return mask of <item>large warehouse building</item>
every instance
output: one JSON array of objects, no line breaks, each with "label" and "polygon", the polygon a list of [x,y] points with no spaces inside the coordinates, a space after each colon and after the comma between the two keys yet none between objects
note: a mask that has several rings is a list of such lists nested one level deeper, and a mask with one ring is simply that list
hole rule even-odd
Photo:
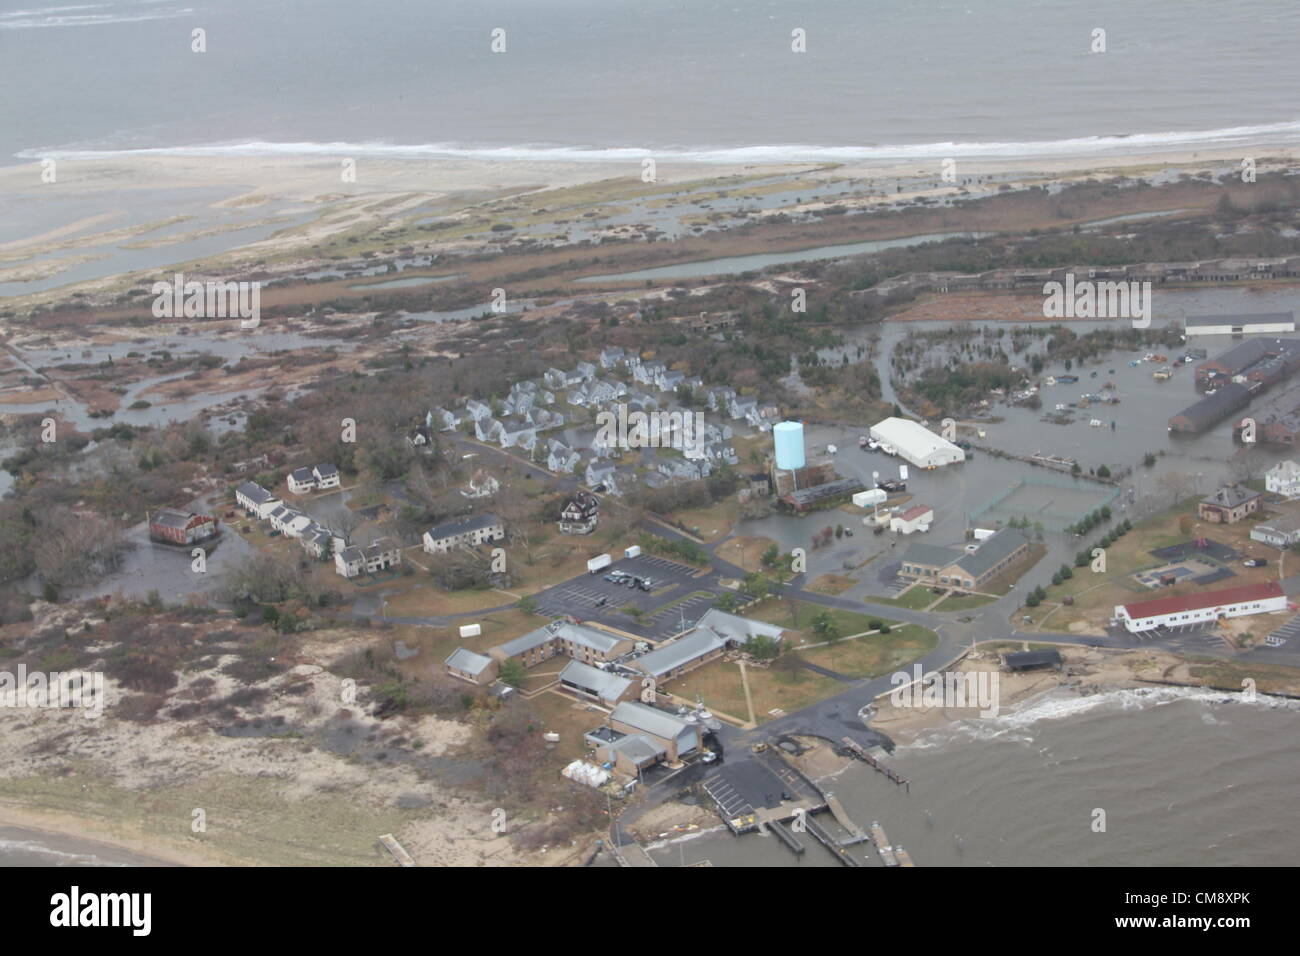
[{"label": "large warehouse building", "polygon": [[937,435],[919,424],[902,418],[890,417],[871,427],[869,431],[871,437],[882,444],[892,446],[903,459],[918,467],[928,469],[965,461],[965,453],[961,448]]},{"label": "large warehouse building", "polygon": [[1217,334],[1236,335],[1260,333],[1265,334],[1290,333],[1297,330],[1293,312],[1259,313],[1239,315],[1209,316],[1188,316],[1185,320],[1185,332],[1186,336]]},{"label": "large warehouse building", "polygon": [[1181,626],[1228,618],[1287,610],[1287,597],[1277,582],[1264,583],[1192,594],[1180,597],[1159,598],[1115,607],[1113,617],[1131,633],[1147,632],[1163,627]]}]

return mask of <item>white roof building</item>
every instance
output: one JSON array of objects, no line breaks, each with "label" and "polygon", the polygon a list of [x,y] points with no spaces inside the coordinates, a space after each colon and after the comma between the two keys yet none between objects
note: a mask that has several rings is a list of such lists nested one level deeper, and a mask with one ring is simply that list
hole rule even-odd
[{"label": "white roof building", "polygon": [[917,467],[928,469],[965,461],[965,454],[962,449],[915,422],[897,417],[890,417],[870,427],[870,436],[878,442],[892,446],[902,458]]}]

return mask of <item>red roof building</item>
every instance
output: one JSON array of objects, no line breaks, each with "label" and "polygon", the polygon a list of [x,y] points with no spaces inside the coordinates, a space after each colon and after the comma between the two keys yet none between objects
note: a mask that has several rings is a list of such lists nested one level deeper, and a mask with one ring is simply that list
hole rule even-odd
[{"label": "red roof building", "polygon": [[1269,582],[1264,584],[1248,585],[1175,597],[1161,598],[1115,606],[1115,617],[1131,632],[1146,631],[1160,627],[1177,626],[1215,620],[1224,617],[1234,617],[1285,610],[1287,606],[1286,596],[1278,582]]}]

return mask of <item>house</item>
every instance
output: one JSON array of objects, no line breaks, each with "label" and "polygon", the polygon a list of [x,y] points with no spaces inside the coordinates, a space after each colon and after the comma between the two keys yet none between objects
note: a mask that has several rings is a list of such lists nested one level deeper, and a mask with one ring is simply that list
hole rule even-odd
[{"label": "house", "polygon": [[439,407],[430,411],[426,417],[426,426],[439,431],[452,431],[460,425],[462,418],[461,414]]},{"label": "house", "polygon": [[1198,516],[1210,522],[1230,524],[1235,523],[1258,511],[1261,501],[1261,494],[1243,486],[1233,484],[1222,487],[1210,495],[1202,499],[1198,506]]},{"label": "house", "polygon": [[281,505],[280,499],[256,483],[251,481],[242,483],[236,490],[236,500],[246,511],[260,519],[265,519],[275,508]]},{"label": "house", "polygon": [[916,505],[890,518],[890,530],[895,533],[909,534],[928,531],[934,519],[934,512],[932,507],[925,505]]},{"label": "house", "polygon": [[312,470],[317,489],[322,490],[339,487],[341,483],[341,476],[337,467],[332,463],[317,464]]},{"label": "house", "polygon": [[271,512],[268,517],[269,522],[274,530],[286,535],[289,525],[297,519],[305,517],[302,513],[286,505],[281,505]]},{"label": "house", "polygon": [[593,460],[587,463],[583,482],[589,487],[598,490],[603,486],[608,487],[615,479],[615,465],[611,462]]},{"label": "house", "polygon": [[534,426],[520,418],[510,417],[500,420],[500,429],[496,437],[502,448],[518,447],[527,450],[531,449],[536,437],[536,430]]},{"label": "house", "polygon": [[695,752],[701,745],[699,726],[675,715],[636,701],[625,701],[618,704],[609,715],[609,727],[628,735],[642,735],[664,749],[667,760],[677,763],[683,757]]},{"label": "house", "polygon": [[571,448],[556,440],[551,440],[548,444],[548,448],[546,464],[547,469],[553,472],[564,473],[572,473],[580,461],[580,455]]},{"label": "house", "polygon": [[503,428],[502,423],[498,420],[490,416],[474,420],[474,431],[476,439],[481,442],[498,442]]},{"label": "house", "polygon": [[1180,597],[1162,598],[1116,606],[1114,610],[1114,622],[1122,625],[1131,633],[1140,633],[1165,628],[1278,611],[1287,610],[1287,598],[1277,581],[1212,591],[1204,591]]},{"label": "house", "polygon": [[572,660],[560,671],[559,680],[562,687],[580,696],[595,700],[604,705],[611,707],[633,695],[638,689],[631,679],[596,668],[577,660]]},{"label": "house", "polygon": [[311,469],[304,467],[293,470],[288,476],[286,480],[290,491],[295,494],[301,494],[311,490],[316,487],[316,479]]},{"label": "house", "polygon": [[619,347],[611,347],[604,348],[600,354],[599,361],[602,369],[608,370],[614,368],[625,361],[626,355],[625,350]]},{"label": "house", "polygon": [[406,441],[418,450],[430,451],[433,441],[433,431],[428,425],[418,425],[406,435]]},{"label": "house", "polygon": [[599,505],[595,496],[587,492],[580,491],[566,503],[561,511],[558,526],[560,532],[567,534],[589,534],[597,527],[599,516]]},{"label": "house", "polygon": [[980,543],[976,550],[969,552],[960,549],[920,543],[910,545],[902,556],[899,574],[927,583],[973,590],[1005,571],[1029,553],[1029,542],[1023,535],[1013,529],[1001,529]]},{"label": "house", "polygon": [[349,579],[365,574],[374,574],[401,564],[402,558],[400,546],[389,537],[376,538],[370,545],[363,547],[353,545],[337,549],[335,555],[335,564],[336,572]]},{"label": "house", "polygon": [[1250,539],[1282,549],[1289,548],[1300,542],[1300,513],[1275,517],[1262,522],[1250,530]]},{"label": "house", "polygon": [[492,417],[493,413],[491,407],[487,404],[481,401],[475,399],[467,402],[465,407],[467,416],[476,422],[482,419]]},{"label": "house", "polygon": [[318,559],[322,559],[345,546],[341,538],[336,538],[330,530],[316,523],[302,535],[299,540],[304,550],[311,554]]},{"label": "house", "polygon": [[299,539],[311,529],[316,523],[309,515],[295,512],[288,518],[282,522],[281,532],[288,538]]},{"label": "house", "polygon": [[730,440],[725,440],[710,441],[704,445],[703,451],[705,459],[716,466],[727,465],[734,466],[739,464],[739,459]]},{"label": "house", "polygon": [[591,363],[585,362],[579,362],[576,366],[573,374],[577,376],[584,381],[590,381],[594,379],[597,373],[596,366]]},{"label": "house", "polygon": [[449,675],[476,685],[488,684],[496,678],[498,671],[498,662],[487,656],[476,653],[465,648],[458,648],[445,660],[445,668]]},{"label": "house", "polygon": [[1288,498],[1300,497],[1300,465],[1293,461],[1288,460],[1280,463],[1265,472],[1265,487],[1267,492],[1281,495]]},{"label": "house", "polygon": [[182,545],[190,545],[216,536],[220,530],[218,520],[212,516],[170,508],[160,508],[148,513],[148,526],[150,538],[161,542]]},{"label": "house", "polygon": [[499,517],[491,513],[484,513],[442,523],[425,532],[422,539],[424,551],[428,553],[446,553],[455,548],[476,546],[484,542],[503,539],[505,535],[504,527]]},{"label": "house", "polygon": [[473,499],[489,497],[497,493],[500,484],[496,478],[480,470],[475,470],[466,488],[459,489],[462,496]]}]

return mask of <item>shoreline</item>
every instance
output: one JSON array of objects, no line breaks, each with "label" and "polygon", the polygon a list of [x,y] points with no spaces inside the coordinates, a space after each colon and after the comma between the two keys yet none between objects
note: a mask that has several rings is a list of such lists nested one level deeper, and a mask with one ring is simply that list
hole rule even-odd
[{"label": "shoreline", "polygon": [[124,834],[93,818],[36,809],[0,801],[0,850],[10,838],[37,837],[40,843],[53,852],[97,857],[111,861],[112,856],[119,859],[118,865],[199,867],[207,866],[256,865],[250,861],[232,862],[211,851],[196,847],[177,847],[141,834]]}]

